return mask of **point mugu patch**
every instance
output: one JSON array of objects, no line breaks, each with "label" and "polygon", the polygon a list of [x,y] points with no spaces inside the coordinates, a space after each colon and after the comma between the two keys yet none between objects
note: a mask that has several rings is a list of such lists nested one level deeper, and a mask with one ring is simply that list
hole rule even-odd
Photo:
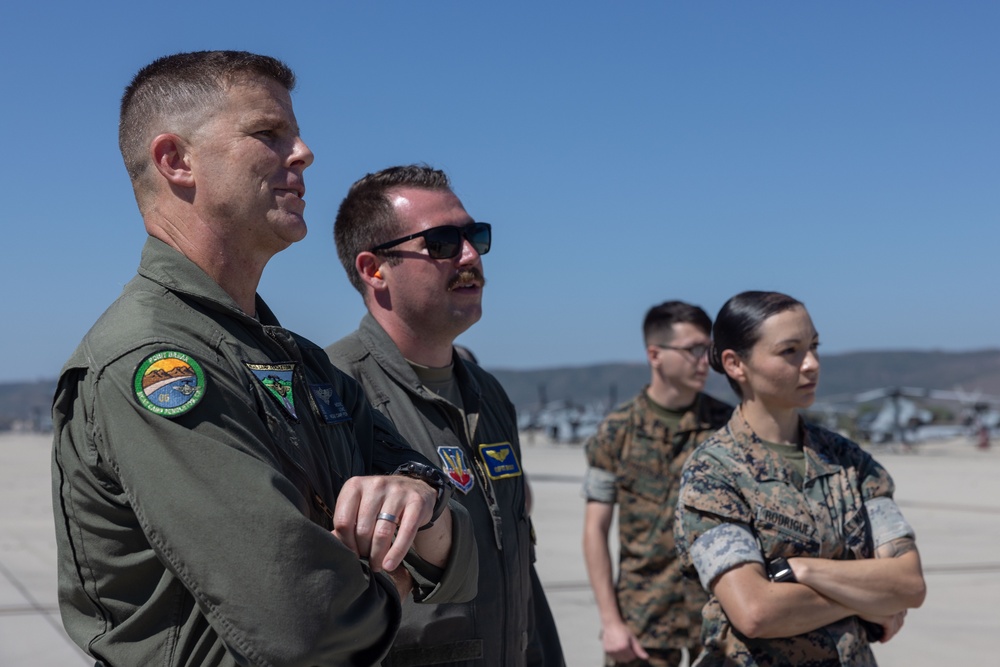
[{"label": "point mugu patch", "polygon": [[206,390],[206,379],[203,369],[195,359],[181,352],[170,350],[164,350],[146,357],[138,366],[134,374],[133,383],[134,394],[139,404],[151,412],[166,417],[173,417],[189,412],[203,397]]}]

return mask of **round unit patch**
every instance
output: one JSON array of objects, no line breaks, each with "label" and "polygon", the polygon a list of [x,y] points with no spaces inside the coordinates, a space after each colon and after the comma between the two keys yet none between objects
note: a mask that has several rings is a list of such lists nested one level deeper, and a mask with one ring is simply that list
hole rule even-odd
[{"label": "round unit patch", "polygon": [[134,391],[137,401],[148,410],[156,414],[167,417],[174,417],[185,413],[192,409],[203,397],[206,389],[205,375],[199,363],[189,356],[177,351],[166,350],[151,355],[141,362],[136,370],[133,382]]}]

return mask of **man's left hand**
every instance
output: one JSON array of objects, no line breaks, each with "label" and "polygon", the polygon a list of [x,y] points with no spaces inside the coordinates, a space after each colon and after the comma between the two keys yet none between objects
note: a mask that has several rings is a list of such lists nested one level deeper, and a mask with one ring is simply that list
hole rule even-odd
[{"label": "man's left hand", "polygon": [[[333,534],[361,558],[367,558],[372,571],[393,571],[398,567],[411,546],[419,528],[431,519],[437,495],[436,490],[423,481],[403,476],[358,476],[348,479],[338,497],[335,508]],[[387,518],[379,518],[379,514],[395,517],[396,523]]]}]

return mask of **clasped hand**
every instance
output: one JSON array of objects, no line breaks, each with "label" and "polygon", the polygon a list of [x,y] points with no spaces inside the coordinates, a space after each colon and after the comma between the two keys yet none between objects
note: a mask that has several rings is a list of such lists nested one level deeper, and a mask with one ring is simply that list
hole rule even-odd
[{"label": "clasped hand", "polygon": [[[402,476],[384,475],[356,477],[348,479],[337,499],[334,514],[334,535],[361,558],[367,558],[371,569],[376,572],[383,570],[392,572],[399,566],[417,534],[418,528],[431,519],[437,495],[436,490],[423,481]],[[398,523],[386,518],[379,518],[380,514],[394,516]]]}]

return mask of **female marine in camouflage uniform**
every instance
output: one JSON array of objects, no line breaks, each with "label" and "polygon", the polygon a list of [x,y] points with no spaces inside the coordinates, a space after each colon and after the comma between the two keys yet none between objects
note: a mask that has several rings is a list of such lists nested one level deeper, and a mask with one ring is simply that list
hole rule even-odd
[{"label": "female marine in camouflage uniform", "polygon": [[702,635],[705,650],[696,665],[876,665],[869,641],[888,641],[901,627],[907,609],[921,605],[926,591],[913,533],[892,498],[894,484],[884,468],[856,444],[836,434],[804,422],[797,411],[813,404],[819,376],[818,336],[803,304],[785,295],[771,292],[745,292],[730,299],[718,314],[713,330],[712,367],[725,374],[742,401],[729,423],[692,454],[684,468],[675,530],[682,563],[693,568],[711,597],[705,607]]}]

